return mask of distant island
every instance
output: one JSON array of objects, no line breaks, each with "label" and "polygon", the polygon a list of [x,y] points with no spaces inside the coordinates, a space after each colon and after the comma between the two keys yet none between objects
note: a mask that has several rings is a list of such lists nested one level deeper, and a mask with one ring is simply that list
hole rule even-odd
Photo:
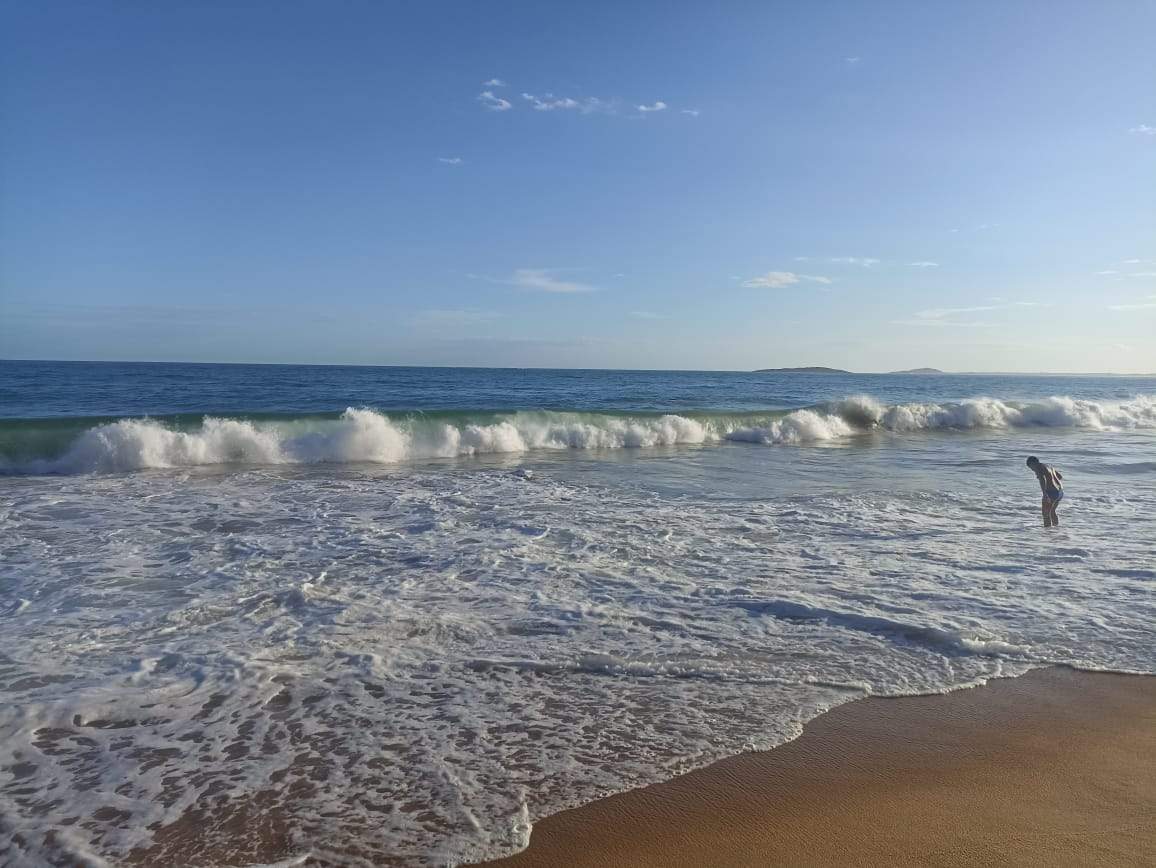
[{"label": "distant island", "polygon": [[[793,367],[758,369],[754,373],[804,373],[850,375],[856,373],[847,370],[821,366],[809,366],[805,367]],[[938,369],[926,367],[905,370],[888,372],[889,374],[906,375],[941,375],[947,373]]]},{"label": "distant island", "polygon": [[813,366],[809,367],[792,367],[765,369],[759,369],[754,372],[758,373],[809,373],[832,374],[851,374],[852,372],[845,370],[819,366]]}]

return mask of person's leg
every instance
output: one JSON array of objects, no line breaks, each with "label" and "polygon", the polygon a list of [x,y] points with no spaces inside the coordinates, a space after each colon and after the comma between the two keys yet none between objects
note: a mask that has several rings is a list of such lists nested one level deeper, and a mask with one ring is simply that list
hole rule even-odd
[{"label": "person's leg", "polygon": [[1050,513],[1052,526],[1059,526],[1059,523],[1057,511],[1059,500],[1050,500]]},{"label": "person's leg", "polygon": [[1051,512],[1050,508],[1051,506],[1050,501],[1046,496],[1042,498],[1042,512],[1044,527],[1051,527]]}]

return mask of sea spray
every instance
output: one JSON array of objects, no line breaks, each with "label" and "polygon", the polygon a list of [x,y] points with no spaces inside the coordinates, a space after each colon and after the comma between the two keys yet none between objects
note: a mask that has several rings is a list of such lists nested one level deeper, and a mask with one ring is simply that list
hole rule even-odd
[{"label": "sea spray", "polygon": [[1108,432],[1156,428],[1156,398],[1145,395],[1117,403],[1058,397],[1027,403],[981,397],[954,403],[906,403],[887,406],[866,395],[794,410],[759,413],[610,413],[526,411],[429,414],[386,413],[368,408],[347,408],[340,416],[263,419],[204,417],[198,423],[164,418],[123,419],[87,426],[76,419],[77,433],[63,447],[60,424],[38,445],[28,423],[13,420],[0,426],[0,472],[15,474],[121,472],[152,468],[239,464],[394,463],[415,460],[546,450],[639,448],[725,442],[800,445],[837,440],[884,430],[898,434],[931,431],[995,430],[1032,427],[1088,429]]}]

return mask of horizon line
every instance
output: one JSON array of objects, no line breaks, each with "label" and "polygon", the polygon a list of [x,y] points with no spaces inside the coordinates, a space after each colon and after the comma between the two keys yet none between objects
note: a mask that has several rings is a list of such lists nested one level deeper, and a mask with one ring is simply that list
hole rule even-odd
[{"label": "horizon line", "polygon": [[[0,358],[0,363],[113,364],[128,365],[188,365],[294,367],[379,368],[426,368],[456,370],[539,371],[594,371],[648,373],[720,373],[729,374],[782,373],[827,376],[849,375],[854,376],[986,376],[1121,377],[1156,378],[1156,372],[1126,373],[1106,371],[949,371],[936,369],[937,373],[906,373],[917,368],[894,371],[849,371],[838,369],[830,372],[774,369],[740,369],[645,368],[520,366],[429,364],[314,362],[248,362],[226,361],[146,360],[99,359]],[[789,367],[826,367],[822,366],[784,366]]]}]

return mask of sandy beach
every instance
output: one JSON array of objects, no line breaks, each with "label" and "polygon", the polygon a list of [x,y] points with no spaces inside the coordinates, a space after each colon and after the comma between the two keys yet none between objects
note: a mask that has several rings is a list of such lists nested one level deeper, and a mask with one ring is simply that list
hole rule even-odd
[{"label": "sandy beach", "polygon": [[0,149],[0,868],[459,868],[463,866],[1156,866],[1156,215],[1149,190],[1156,189],[1156,2],[813,2],[689,3],[91,2],[0,3],[3,139]]},{"label": "sandy beach", "polygon": [[809,722],[801,737],[775,750],[732,757],[665,783],[608,798],[537,822],[527,851],[489,865],[517,868],[532,866],[871,865],[1150,865],[1156,863],[1156,678],[1050,669],[944,695],[891,699],[869,698],[842,706]]}]

